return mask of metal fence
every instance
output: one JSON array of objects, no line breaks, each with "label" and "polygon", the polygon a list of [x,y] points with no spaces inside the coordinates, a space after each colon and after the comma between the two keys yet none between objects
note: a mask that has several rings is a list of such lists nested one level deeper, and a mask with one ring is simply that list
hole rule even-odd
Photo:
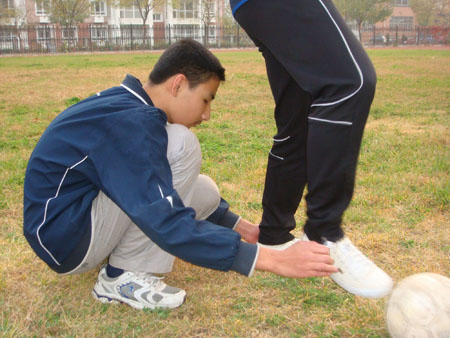
[{"label": "metal fence", "polygon": [[[363,45],[368,46],[372,46],[376,45],[381,46],[416,45],[450,45],[450,28],[446,27],[427,27],[419,26],[408,28],[409,27],[393,26],[395,27],[383,28],[372,27],[364,28],[361,32],[361,40],[363,41]],[[355,34],[357,34],[354,29]]]},{"label": "metal fence", "polygon": [[[203,27],[199,25],[162,25],[156,26],[128,25],[116,26],[92,24],[86,24],[76,27],[63,27],[51,24],[42,24],[23,27],[0,26],[0,54],[13,53],[45,53],[87,51],[111,51],[164,49],[173,42],[186,37],[193,38],[211,48],[239,48],[254,47],[253,43],[245,33],[238,25],[230,26],[215,26]],[[417,27],[408,29],[397,26],[392,28],[382,29],[371,27],[363,29],[361,33],[362,44],[366,46],[379,45],[391,46],[400,45],[450,44],[449,28],[435,27]],[[355,35],[359,35],[356,29],[352,28]]]},{"label": "metal fence", "polygon": [[239,26],[211,26],[207,28],[196,25],[163,25],[159,26],[125,25],[120,26],[100,25],[87,25],[68,28],[49,24],[16,28],[9,26],[0,26],[0,53],[47,53],[81,51],[92,51],[157,50],[164,49],[172,43],[183,38],[192,38],[211,48],[239,48],[254,47],[253,43]]}]

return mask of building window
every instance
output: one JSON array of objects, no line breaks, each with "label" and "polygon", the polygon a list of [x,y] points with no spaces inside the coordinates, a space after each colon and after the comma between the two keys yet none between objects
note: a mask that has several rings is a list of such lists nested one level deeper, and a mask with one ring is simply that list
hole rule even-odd
[{"label": "building window", "polygon": [[49,13],[49,7],[50,3],[49,0],[36,0],[36,15],[48,15]]},{"label": "building window", "polygon": [[173,18],[180,19],[187,19],[198,18],[199,16],[198,9],[198,5],[197,1],[187,0],[182,0],[181,2],[174,6],[173,13]]},{"label": "building window", "polygon": [[188,25],[176,24],[174,25],[173,26],[173,33],[175,38],[199,38],[200,36],[200,26],[198,25]]},{"label": "building window", "polygon": [[94,41],[99,41],[106,40],[108,37],[108,32],[107,27],[101,26],[91,26],[91,39]]},{"label": "building window", "polygon": [[216,37],[216,26],[214,25],[210,25],[208,28],[208,36],[211,37]]},{"label": "building window", "polygon": [[65,40],[71,40],[69,41],[77,40],[78,36],[77,31],[77,27],[73,26],[74,27],[63,27],[62,30],[62,39]]},{"label": "building window", "polygon": [[215,16],[215,14],[216,4],[214,0],[210,0],[206,2],[205,2],[204,6],[205,6],[204,10],[205,16],[209,17],[210,18],[214,18]]},{"label": "building window", "polygon": [[15,6],[14,0],[0,0],[0,8],[4,15],[9,18],[13,16],[13,13]]},{"label": "building window", "polygon": [[162,22],[162,17],[161,13],[153,13],[153,21],[156,22]]},{"label": "building window", "polygon": [[11,43],[15,38],[15,36],[12,31],[6,30],[0,30],[0,40],[1,48],[4,48],[6,42],[7,43]]},{"label": "building window", "polygon": [[43,26],[38,26],[36,29],[37,37],[38,41],[48,41],[52,39],[54,39],[54,31],[53,27],[45,25],[41,25]]},{"label": "building window", "polygon": [[409,0],[393,0],[393,6],[398,7],[408,7],[409,5]]},{"label": "building window", "polygon": [[120,18],[130,19],[137,18],[141,19],[141,15],[138,8],[134,5],[129,7],[124,7],[120,9]]},{"label": "building window", "polygon": [[411,16],[394,16],[390,18],[390,26],[391,30],[393,28],[395,29],[397,27],[401,29],[412,29],[413,27],[413,17]]},{"label": "building window", "polygon": [[104,1],[92,1],[91,4],[91,15],[96,16],[106,16],[106,5]]},{"label": "building window", "polygon": [[91,37],[91,41],[95,43],[96,46],[105,46],[108,40],[109,35],[107,26],[95,25],[91,25],[90,29]]}]

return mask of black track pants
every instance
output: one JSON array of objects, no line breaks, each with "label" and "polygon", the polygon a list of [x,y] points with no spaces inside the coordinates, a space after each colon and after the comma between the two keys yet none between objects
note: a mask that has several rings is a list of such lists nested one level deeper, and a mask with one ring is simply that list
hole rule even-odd
[{"label": "black track pants", "polygon": [[341,225],[342,214],[349,205],[353,192],[357,159],[364,128],[375,91],[376,75],[370,60],[359,42],[348,28],[330,0],[250,0],[239,8],[235,14],[235,18],[259,48],[265,59],[268,77],[276,105],[275,114],[277,133],[269,155],[263,199],[263,214],[260,226],[260,242],[266,244],[280,244],[294,238],[290,231],[295,228],[294,215],[307,185],[307,219],[304,229],[309,238],[320,242],[323,237],[335,241],[343,236]]}]

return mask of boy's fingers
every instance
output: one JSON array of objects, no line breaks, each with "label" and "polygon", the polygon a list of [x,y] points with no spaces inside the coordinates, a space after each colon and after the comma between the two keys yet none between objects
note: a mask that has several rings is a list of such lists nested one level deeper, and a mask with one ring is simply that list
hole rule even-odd
[{"label": "boy's fingers", "polygon": [[326,264],[322,264],[312,267],[312,272],[314,272],[316,274],[321,274],[329,276],[330,275],[338,272],[338,270],[335,266]]},{"label": "boy's fingers", "polygon": [[308,242],[302,241],[295,243],[293,246],[295,245],[302,246],[309,248],[312,252],[316,253],[329,254],[329,248],[326,246],[313,241]]},{"label": "boy's fingers", "polygon": [[313,244],[314,251],[318,253],[329,254],[330,250],[328,247],[322,244],[320,244],[316,242],[309,242]]},{"label": "boy's fingers", "polygon": [[316,271],[312,273],[313,276],[318,277],[328,277],[333,273],[329,272],[320,271]]}]

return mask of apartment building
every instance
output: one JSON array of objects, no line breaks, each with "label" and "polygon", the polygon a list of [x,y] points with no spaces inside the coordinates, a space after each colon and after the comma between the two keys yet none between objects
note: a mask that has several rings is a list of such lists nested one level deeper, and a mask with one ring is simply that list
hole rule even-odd
[{"label": "apartment building", "polygon": [[416,16],[413,11],[409,6],[409,0],[393,0],[392,3],[393,7],[393,11],[390,17],[383,21],[376,24],[376,28],[386,28],[393,29],[397,27],[403,30],[412,30],[417,24]]},{"label": "apartment building", "polygon": [[[228,0],[182,0],[174,2],[170,1],[155,1],[156,6],[150,6],[147,16],[144,26],[141,10],[135,5],[124,7],[112,6],[109,2],[101,0],[91,0],[90,15],[82,22],[73,27],[63,27],[50,21],[50,0],[0,0],[3,9],[10,9],[9,19],[3,15],[2,26],[28,27],[26,31],[22,29],[20,33],[16,33],[12,30],[0,29],[0,42],[10,42],[12,49],[30,49],[30,44],[36,44],[42,49],[54,51],[75,46],[79,49],[84,47],[89,48],[112,45],[135,49],[142,47],[148,48],[159,44],[163,47],[173,40],[185,37],[191,37],[203,42],[214,44],[218,35],[224,33],[219,30],[219,26],[223,25],[223,19],[227,12]],[[5,43],[0,48],[5,49]]]}]

